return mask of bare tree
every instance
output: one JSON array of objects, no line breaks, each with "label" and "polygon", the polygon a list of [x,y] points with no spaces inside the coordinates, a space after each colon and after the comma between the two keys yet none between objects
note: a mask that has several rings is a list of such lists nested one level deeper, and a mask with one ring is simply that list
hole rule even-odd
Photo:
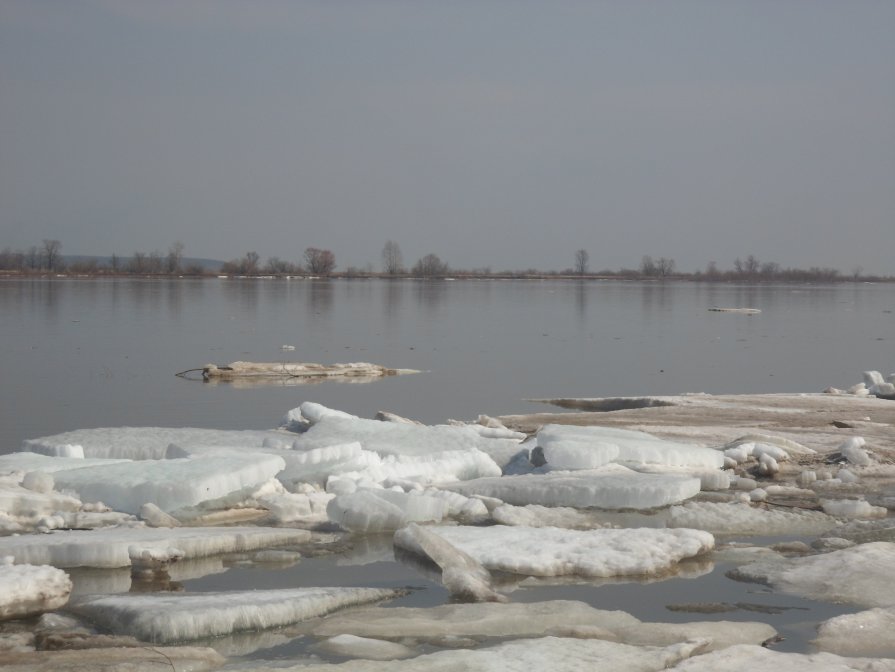
[{"label": "bare tree", "polygon": [[136,274],[142,274],[147,272],[147,266],[146,253],[135,251],[130,260],[128,266],[128,272]]},{"label": "bare tree", "polygon": [[119,258],[117,254],[113,253],[110,258],[110,267],[113,273],[119,272],[120,262]]},{"label": "bare tree", "polygon": [[575,262],[574,266],[575,272],[579,275],[583,275],[588,272],[589,254],[585,249],[578,249],[575,254]]},{"label": "bare tree", "polygon": [[642,258],[640,268],[640,273],[644,276],[655,276],[657,273],[657,268],[655,263],[653,259],[650,255],[644,255]]},{"label": "bare tree", "polygon": [[329,275],[334,270],[336,265],[334,255],[330,250],[326,250],[310,247],[305,250],[304,255],[305,263],[309,272],[316,275]]},{"label": "bare tree", "polygon": [[258,272],[260,258],[257,252],[253,251],[249,251],[245,255],[242,261],[242,273],[248,275],[252,275]]},{"label": "bare tree", "polygon": [[390,275],[396,275],[403,272],[403,259],[401,250],[399,244],[389,239],[385,244],[382,251],[383,270]]},{"label": "bare tree", "polygon": [[180,273],[182,269],[182,265],[184,245],[181,241],[177,241],[169,248],[169,252],[166,259],[166,272],[170,274],[176,274]]},{"label": "bare tree", "polygon": [[431,253],[419,259],[412,269],[413,274],[425,277],[445,276],[449,271],[449,267],[447,263],[442,261],[437,255]]},{"label": "bare tree", "polygon": [[673,258],[660,257],[656,262],[656,274],[661,278],[665,278],[673,274],[676,265]]},{"label": "bare tree", "polygon": [[55,270],[59,264],[60,257],[61,241],[54,239],[43,239],[43,256],[47,269],[51,271]]}]

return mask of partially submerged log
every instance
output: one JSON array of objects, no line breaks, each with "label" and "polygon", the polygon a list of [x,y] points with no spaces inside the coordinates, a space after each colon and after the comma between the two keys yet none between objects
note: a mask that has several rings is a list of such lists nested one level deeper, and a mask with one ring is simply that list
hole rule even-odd
[{"label": "partially submerged log", "polygon": [[237,361],[225,366],[207,364],[201,369],[204,380],[230,380],[246,378],[328,378],[381,377],[419,372],[411,369],[395,369],[365,362],[339,363],[328,365],[313,363],[291,362],[247,362]]}]

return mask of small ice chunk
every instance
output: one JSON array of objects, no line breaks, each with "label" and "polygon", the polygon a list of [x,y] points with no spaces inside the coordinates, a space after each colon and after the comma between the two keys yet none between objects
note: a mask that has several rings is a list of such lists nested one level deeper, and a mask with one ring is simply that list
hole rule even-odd
[{"label": "small ice chunk", "polygon": [[0,564],[0,620],[19,618],[47,611],[59,609],[67,603],[72,589],[72,582],[66,573],[53,567],[45,566]]},{"label": "small ice chunk", "polygon": [[866,387],[870,388],[870,387],[884,383],[885,381],[882,374],[879,371],[873,370],[863,372],[863,381]]},{"label": "small ice chunk", "polygon": [[861,447],[865,445],[863,437],[849,437],[838,449],[841,454],[852,464],[859,466],[869,466],[872,462],[868,452]]},{"label": "small ice chunk", "polygon": [[416,654],[414,650],[400,643],[386,641],[379,639],[366,638],[348,634],[342,634],[327,639],[318,644],[316,648],[326,653],[355,659],[378,660],[392,660],[410,657]]},{"label": "small ice chunk", "polygon": [[187,594],[153,594],[106,596],[79,602],[73,610],[115,633],[131,635],[141,640],[156,643],[180,642],[226,635],[236,632],[278,627],[326,615],[338,609],[398,597],[406,591],[390,589],[345,588],[306,588]]},{"label": "small ice chunk", "polygon": [[[532,576],[556,576],[570,574],[599,577],[634,575],[655,575],[666,571],[680,560],[705,553],[714,547],[714,537],[707,532],[685,529],[678,530],[643,528],[628,529],[568,530],[556,528],[533,528],[500,526],[486,527],[441,527],[429,529],[474,558],[490,570],[497,570]],[[423,556],[425,551],[412,535],[400,529],[395,536],[395,545]]]},{"label": "small ice chunk", "polygon": [[55,485],[52,475],[41,471],[31,471],[24,474],[22,485],[26,489],[45,494],[53,492]]},{"label": "small ice chunk", "polygon": [[555,527],[567,529],[598,529],[612,526],[591,513],[567,507],[546,507],[538,505],[529,505],[521,507],[503,504],[493,509],[492,516],[494,521],[502,525],[533,527]]},{"label": "small ice chunk", "polygon": [[853,518],[885,518],[888,513],[887,508],[874,506],[865,500],[861,499],[845,499],[843,500],[822,500],[821,502],[824,512],[833,516]]},{"label": "small ice chunk", "polygon": [[159,507],[152,503],[146,503],[141,508],[140,513],[140,517],[152,527],[179,527],[181,524],[177,519],[163,511]]},{"label": "small ice chunk", "polygon": [[799,487],[804,488],[817,481],[817,475],[815,471],[811,470],[803,470],[799,475],[796,480]]},{"label": "small ice chunk", "polygon": [[855,483],[859,481],[859,477],[851,471],[845,468],[840,468],[836,474],[836,478],[840,480],[844,484],[850,484]]}]

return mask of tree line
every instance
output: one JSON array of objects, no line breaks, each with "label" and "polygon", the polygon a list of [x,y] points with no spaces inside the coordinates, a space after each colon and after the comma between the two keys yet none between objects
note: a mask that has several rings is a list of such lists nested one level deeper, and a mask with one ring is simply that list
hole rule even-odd
[{"label": "tree line", "polygon": [[806,269],[784,267],[776,262],[763,262],[751,254],[734,260],[731,268],[723,269],[711,260],[702,271],[678,272],[675,260],[671,257],[644,255],[638,267],[590,271],[590,254],[583,248],[574,251],[572,266],[561,270],[540,270],[535,268],[495,271],[488,267],[472,269],[455,269],[433,252],[423,255],[411,266],[405,266],[400,244],[390,239],[381,249],[381,265],[379,271],[370,263],[364,269],[351,266],[337,273],[336,256],[331,250],[307,246],[299,263],[273,256],[262,262],[257,252],[249,251],[241,257],[224,262],[219,269],[211,269],[196,261],[185,261],[183,243],[178,241],[171,245],[166,253],[136,251],[127,257],[114,254],[107,258],[76,258],[67,262],[61,253],[62,243],[55,239],[44,239],[41,244],[32,246],[27,250],[13,250],[9,247],[0,250],[0,272],[25,274],[64,272],[89,275],[200,276],[220,273],[231,276],[265,276],[414,277],[431,278],[458,277],[539,278],[562,277],[597,278],[751,282],[774,281],[830,282],[843,281],[895,281],[893,276],[866,275],[858,265],[847,275],[834,268],[813,266]]}]

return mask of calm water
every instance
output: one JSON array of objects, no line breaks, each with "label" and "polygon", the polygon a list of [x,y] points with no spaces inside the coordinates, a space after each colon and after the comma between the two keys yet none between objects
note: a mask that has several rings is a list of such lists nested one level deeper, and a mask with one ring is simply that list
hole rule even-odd
[{"label": "calm water", "polygon": [[[147,425],[266,429],[275,426],[285,411],[308,399],[367,417],[385,409],[430,423],[547,408],[523,401],[530,397],[665,394],[699,391],[718,393],[817,391],[858,382],[863,369],[893,367],[895,285],[753,286],[546,281],[416,281],[80,280],[0,280],[0,334],[3,380],[0,390],[0,452],[11,452],[26,438],[92,426]],[[526,581],[510,595],[514,602],[577,598],[603,609],[623,609],[647,621],[760,620],[772,624],[785,638],[778,650],[808,651],[817,622],[854,608],[803,600],[725,578],[726,566],[697,562],[678,577],[653,583],[584,581],[569,585]],[[242,558],[224,559],[218,569],[188,572],[171,586],[188,592],[323,585],[414,586],[417,590],[391,605],[430,606],[444,603],[448,594],[426,570],[393,560],[390,537],[357,540],[352,551],[335,557],[307,558],[290,568],[255,567]],[[211,362],[222,364],[239,359],[258,361],[372,362],[426,372],[363,384],[263,385],[249,387],[184,380],[173,374]],[[234,636],[208,642],[226,656],[283,659],[305,655],[314,640],[286,630]],[[129,572],[74,571],[75,593],[132,591]],[[747,604],[736,612],[714,615],[669,611],[667,605],[711,601]],[[707,312],[716,306],[760,308],[756,316]],[[296,346],[295,352],[281,352],[283,343]]]},{"label": "calm water", "polygon": [[[756,286],[557,281],[426,281],[114,280],[0,280],[0,333],[3,384],[0,388],[0,453],[14,450],[23,439],[85,427],[127,425],[269,428],[289,409],[308,399],[370,418],[377,410],[388,410],[429,423],[543,409],[523,400],[536,397],[665,394],[700,391],[718,393],[819,391],[830,385],[846,386],[859,381],[862,370],[892,368],[895,349],[895,285]],[[248,388],[183,380],[173,374],[211,362],[222,364],[235,360],[339,362],[369,361],[394,367],[422,369],[425,373],[362,384],[267,385]],[[757,316],[707,312],[712,306],[760,308]],[[295,352],[280,351],[283,344],[295,345]]]}]

